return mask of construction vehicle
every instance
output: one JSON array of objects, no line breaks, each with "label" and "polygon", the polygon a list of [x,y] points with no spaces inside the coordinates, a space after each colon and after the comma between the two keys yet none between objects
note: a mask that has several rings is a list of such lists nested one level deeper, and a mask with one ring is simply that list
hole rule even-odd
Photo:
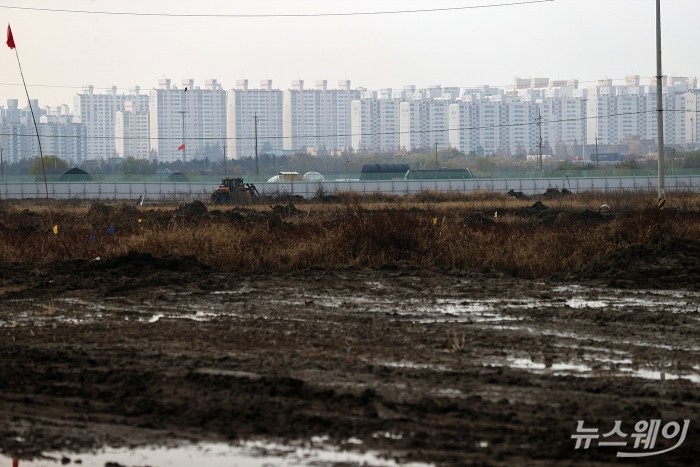
[{"label": "construction vehicle", "polygon": [[242,178],[238,177],[239,178],[223,178],[218,189],[213,192],[211,196],[211,201],[216,204],[232,203],[242,203],[249,202],[253,196],[259,196],[259,193],[255,186],[251,183],[245,183]]}]

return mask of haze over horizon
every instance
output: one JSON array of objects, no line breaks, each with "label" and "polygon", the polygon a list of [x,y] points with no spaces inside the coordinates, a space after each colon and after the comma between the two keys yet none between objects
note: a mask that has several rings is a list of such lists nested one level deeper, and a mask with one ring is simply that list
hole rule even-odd
[{"label": "haze over horizon", "polygon": [[[195,3],[182,0],[153,4],[131,0],[90,0],[18,1],[0,3],[0,20],[11,25],[29,92],[43,106],[70,105],[84,85],[94,85],[97,91],[116,85],[121,93],[138,84],[144,92],[156,87],[159,79],[170,78],[175,84],[189,77],[202,88],[206,79],[216,78],[228,91],[238,79],[248,79],[252,88],[262,79],[272,79],[274,88],[287,89],[294,79],[303,79],[310,88],[318,80],[328,80],[329,88],[335,88],[338,80],[350,79],[353,88],[399,88],[411,84],[421,87],[436,85],[464,87],[482,85],[510,87],[515,76],[580,80],[580,87],[587,87],[604,78],[622,80],[626,75],[639,74],[645,84],[655,73],[655,0],[534,0],[530,2],[483,0],[394,0],[345,2],[308,0],[255,2],[210,0]],[[700,3],[696,0],[667,0],[661,2],[663,67],[665,76],[700,76],[700,28]],[[6,47],[0,55],[0,105],[5,107],[7,99],[26,100],[15,53]],[[344,14],[340,16],[268,16],[242,17],[205,15],[320,15]],[[363,14],[383,11],[449,9],[460,9],[383,14]]]}]

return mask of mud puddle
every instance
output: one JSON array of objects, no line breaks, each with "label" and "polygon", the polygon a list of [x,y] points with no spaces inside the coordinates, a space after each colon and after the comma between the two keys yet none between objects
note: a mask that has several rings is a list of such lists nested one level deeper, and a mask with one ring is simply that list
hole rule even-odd
[{"label": "mud puddle", "polygon": [[[229,467],[233,465],[241,467],[285,466],[365,465],[370,466],[397,466],[424,467],[434,465],[425,463],[398,463],[392,459],[372,451],[362,452],[326,444],[326,437],[313,437],[311,441],[286,444],[263,441],[250,441],[233,445],[218,443],[185,444],[178,446],[149,446],[132,449],[122,448],[105,448],[90,452],[46,452],[42,459],[20,460],[10,458],[0,455],[0,465],[19,467],[52,467],[64,465],[79,465],[83,467],[126,466],[187,467],[195,466],[208,467]],[[344,444],[357,448],[361,447],[362,441],[350,437]]]},{"label": "mud puddle", "polygon": [[632,360],[628,359],[602,358],[594,358],[590,356],[584,356],[580,361],[561,361],[557,362],[527,357],[515,357],[510,356],[499,359],[490,359],[484,362],[483,366],[504,367],[523,370],[535,374],[558,376],[572,376],[588,378],[613,376],[622,377],[630,377],[648,380],[659,381],[683,379],[700,385],[700,373],[674,371],[671,364],[665,367],[648,368],[644,367],[635,367]]},{"label": "mud puddle", "polygon": [[[124,320],[151,323],[164,319],[184,319],[196,321],[208,321],[223,317],[240,317],[245,311],[271,305],[330,312],[381,313],[392,314],[419,323],[438,323],[453,322],[498,324],[530,318],[540,310],[579,311],[633,312],[643,310],[647,312],[662,311],[666,313],[683,314],[693,321],[700,321],[700,293],[687,291],[636,291],[592,288],[581,286],[556,286],[540,290],[537,297],[484,297],[474,298],[462,296],[436,297],[407,297],[401,300],[370,294],[351,294],[341,291],[325,291],[321,293],[310,293],[297,289],[288,289],[278,299],[263,295],[251,297],[250,286],[243,286],[237,289],[213,291],[205,294],[169,293],[138,301],[126,296],[104,298],[99,301],[75,297],[66,297],[42,301],[24,298],[21,304],[22,311],[10,319],[0,320],[0,328],[27,325],[38,326],[57,323],[88,324],[100,321],[107,316]],[[390,288],[380,282],[372,282],[373,290],[385,290]],[[247,305],[243,306],[237,297],[248,295]]]}]

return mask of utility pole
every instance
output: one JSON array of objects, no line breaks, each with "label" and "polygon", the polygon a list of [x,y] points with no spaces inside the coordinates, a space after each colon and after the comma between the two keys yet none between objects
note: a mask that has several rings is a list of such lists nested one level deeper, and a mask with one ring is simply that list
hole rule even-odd
[{"label": "utility pole", "polygon": [[0,147],[0,181],[4,181],[4,168],[2,156],[3,149],[4,148]]},{"label": "utility pole", "polygon": [[182,160],[184,162],[186,162],[186,157],[187,145],[185,139],[186,139],[185,134],[185,115],[186,111],[184,110],[180,110],[182,123],[181,129],[182,139],[182,143],[184,146]]},{"label": "utility pole", "polygon": [[255,112],[254,117],[254,121],[255,143],[255,169],[256,181],[258,181],[259,174],[258,153],[258,122],[259,118]]},{"label": "utility pole", "polygon": [[186,162],[187,146],[186,140],[185,125],[186,102],[187,96],[187,85],[182,92],[181,99],[181,108],[180,112],[182,117],[182,143],[184,146],[182,158],[182,163]]},{"label": "utility pole", "polygon": [[[584,125],[584,129],[582,137],[583,143],[582,158],[584,164],[585,162],[585,154],[587,139],[587,133],[586,129],[587,123]],[[583,98],[582,100],[584,105],[584,119],[587,115],[587,98]]]},{"label": "utility pole", "polygon": [[225,143],[223,146],[223,156],[224,168],[224,172],[225,178],[227,175],[227,162],[226,149],[227,147]]},{"label": "utility pole", "polygon": [[435,154],[436,166],[436,170],[439,170],[438,153],[438,143],[439,142],[435,141]]},{"label": "utility pole", "polygon": [[691,147],[693,147],[694,149],[695,141],[695,129],[694,120],[691,116],[690,120],[691,122]]},{"label": "utility pole", "polygon": [[[693,127],[693,131],[697,130],[697,126],[700,121],[699,119],[698,121],[698,104],[700,104],[700,95],[696,91],[695,96],[695,124]],[[695,136],[693,136],[693,149],[694,151],[697,146],[695,146]]]},{"label": "utility pole", "polygon": [[656,44],[657,78],[657,114],[658,148],[658,201],[660,207],[665,203],[664,158],[664,145],[663,122],[663,92],[662,85],[663,81],[661,51],[661,39],[660,0],[656,0]]},{"label": "utility pole", "polygon": [[598,143],[598,137],[596,134],[595,140],[595,144],[596,162],[596,168],[600,167],[599,166],[599,162]]},{"label": "utility pole", "polygon": [[536,119],[537,124],[539,133],[538,150],[538,162],[541,176],[543,173],[543,163],[542,159],[543,157],[542,153],[543,151],[542,146],[543,148],[542,130],[541,126],[542,122],[542,118],[540,109],[538,107],[538,116]]}]

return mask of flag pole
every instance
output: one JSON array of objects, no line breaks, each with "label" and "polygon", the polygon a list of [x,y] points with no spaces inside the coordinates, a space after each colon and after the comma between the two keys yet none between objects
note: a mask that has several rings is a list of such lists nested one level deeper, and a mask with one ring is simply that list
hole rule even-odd
[{"label": "flag pole", "polygon": [[28,102],[37,138],[42,168],[47,202],[49,201],[49,197],[47,180],[41,142],[35,116],[24,77],[16,46],[9,23],[8,23],[7,40],[7,44],[10,48],[15,50],[16,55],[20,72]]}]

